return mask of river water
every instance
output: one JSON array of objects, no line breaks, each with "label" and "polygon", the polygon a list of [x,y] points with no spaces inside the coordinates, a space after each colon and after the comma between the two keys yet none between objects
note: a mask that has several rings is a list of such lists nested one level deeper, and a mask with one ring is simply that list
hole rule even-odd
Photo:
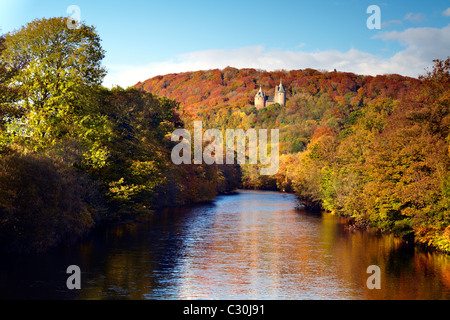
[{"label": "river water", "polygon": [[[303,210],[296,210],[297,202],[294,195],[275,192],[241,191],[234,195],[218,196],[214,202],[189,208],[168,209],[154,214],[137,223],[123,224],[100,229],[79,243],[34,256],[0,256],[0,298],[5,299],[450,299],[450,256],[434,253],[410,246],[391,236],[367,232],[349,231],[344,219],[328,214],[316,214]],[[68,265],[78,265],[81,271],[81,290],[68,290],[66,284]],[[371,264],[379,267],[381,289],[369,289],[366,283],[371,274],[366,271]]]}]

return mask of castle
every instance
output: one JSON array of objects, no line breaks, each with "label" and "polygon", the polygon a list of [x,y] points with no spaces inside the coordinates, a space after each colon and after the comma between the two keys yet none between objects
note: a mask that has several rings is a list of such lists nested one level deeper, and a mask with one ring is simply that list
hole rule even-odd
[{"label": "castle", "polygon": [[277,103],[281,105],[282,106],[284,106],[286,102],[286,92],[280,80],[280,85],[275,87],[275,95],[273,96],[267,96],[263,93],[261,86],[258,92],[255,96],[254,104],[255,106],[258,110],[273,104]]}]

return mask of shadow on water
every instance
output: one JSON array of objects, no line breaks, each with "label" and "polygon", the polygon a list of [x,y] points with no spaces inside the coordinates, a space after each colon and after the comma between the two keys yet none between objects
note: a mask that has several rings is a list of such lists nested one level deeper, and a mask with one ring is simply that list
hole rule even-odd
[{"label": "shadow on water", "polygon": [[[406,245],[400,240],[389,235],[348,230],[345,219],[304,209],[296,210],[297,202],[294,195],[272,192],[242,190],[233,195],[221,195],[213,202],[186,208],[173,208],[162,210],[135,223],[120,224],[100,228],[76,245],[54,249],[44,254],[28,256],[2,255],[0,269],[0,299],[450,299],[450,260],[448,256]],[[81,268],[81,290],[68,290],[66,286],[66,268],[73,263]],[[381,290],[369,290],[366,285],[368,265],[379,265],[381,272]]]}]

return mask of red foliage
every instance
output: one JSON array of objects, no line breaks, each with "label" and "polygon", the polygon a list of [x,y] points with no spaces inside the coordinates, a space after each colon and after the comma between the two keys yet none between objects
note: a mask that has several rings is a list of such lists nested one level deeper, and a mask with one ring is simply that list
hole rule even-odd
[{"label": "red foliage", "polygon": [[195,113],[201,108],[207,108],[225,104],[242,107],[246,105],[253,105],[253,98],[260,85],[268,95],[273,94],[273,89],[281,79],[287,91],[287,95],[298,93],[308,93],[314,95],[321,93],[326,93],[339,105],[349,104],[354,107],[359,105],[365,97],[371,99],[381,97],[400,98],[404,96],[410,87],[415,87],[421,82],[417,79],[396,75],[362,76],[351,73],[339,72],[322,72],[312,69],[267,72],[253,69],[239,69],[228,67],[222,70],[217,69],[202,71],[188,72],[154,77],[143,82],[139,82],[134,86],[158,95],[162,95],[180,102],[186,110]]}]

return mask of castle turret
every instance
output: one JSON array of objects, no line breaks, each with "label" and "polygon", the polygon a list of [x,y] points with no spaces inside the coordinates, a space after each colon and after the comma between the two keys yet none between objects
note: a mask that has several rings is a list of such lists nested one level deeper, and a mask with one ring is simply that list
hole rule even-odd
[{"label": "castle turret", "polygon": [[264,108],[265,106],[265,102],[266,98],[264,92],[263,93],[261,86],[258,92],[255,96],[255,101],[254,103],[256,108],[259,109]]},{"label": "castle turret", "polygon": [[286,93],[281,80],[280,81],[280,85],[275,88],[275,94],[274,101],[282,106],[285,106],[286,100]]}]

